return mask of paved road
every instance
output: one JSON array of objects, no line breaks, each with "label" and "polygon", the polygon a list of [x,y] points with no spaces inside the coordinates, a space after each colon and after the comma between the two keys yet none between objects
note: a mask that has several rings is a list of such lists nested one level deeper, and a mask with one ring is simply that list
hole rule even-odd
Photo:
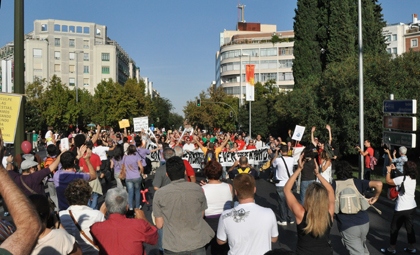
[{"label": "paved road", "polygon": [[[385,197],[381,197],[375,206],[382,211],[382,216],[372,209],[368,210],[370,221],[370,232],[367,237],[369,250],[372,255],[381,254],[380,248],[387,247],[389,240],[389,230],[393,212],[394,203],[390,201]],[[261,178],[256,181],[257,189],[255,199],[257,204],[262,206],[271,208],[278,218],[279,205],[277,201],[278,196],[274,185],[266,181],[265,173],[261,173]],[[282,248],[290,250],[295,250],[297,239],[296,228],[295,224],[285,226],[279,226],[279,238],[277,243],[273,244],[273,248]],[[333,247],[334,253],[339,255],[348,254],[341,242],[341,238],[335,223],[330,233],[330,237]],[[144,204],[143,209],[149,220],[151,219],[153,191],[152,182],[153,175],[146,180],[146,186],[150,191],[147,195],[150,204]],[[401,228],[399,236],[397,246],[398,253],[403,253],[403,247],[407,247],[407,237],[405,229]],[[146,245],[147,254],[152,255],[159,255],[157,246]],[[420,240],[420,225],[419,221],[415,221],[416,240]],[[3,208],[1,200],[0,215],[3,215]],[[11,221],[11,216],[5,218]],[[199,175],[198,180],[203,179]],[[102,203],[103,197],[100,201]]]},{"label": "paved road", "polygon": [[[369,209],[368,211],[370,219],[370,231],[367,237],[368,241],[368,248],[371,255],[382,254],[379,248],[387,247],[389,240],[389,232],[391,219],[393,214],[394,202],[391,201],[384,197],[380,197],[379,201],[374,205],[383,212],[381,216],[373,209]],[[261,173],[261,178],[256,181],[257,189],[255,199],[256,203],[262,206],[271,208],[278,218],[279,207],[278,202],[278,196],[274,185],[266,181],[265,173]],[[296,225],[294,224],[285,226],[279,226],[279,238],[277,243],[273,244],[273,248],[281,248],[289,250],[295,250],[297,240]],[[330,234],[334,254],[340,255],[349,254],[342,244],[340,234],[338,231],[336,222],[334,224]],[[397,244],[398,253],[404,253],[402,248],[407,247],[407,236],[404,227],[400,231]],[[420,225],[419,221],[415,221],[415,230],[417,240],[420,240]],[[148,254],[150,255],[159,254],[155,246],[147,246]],[[143,209],[149,218],[152,207],[147,205],[143,207]],[[151,192],[148,196],[151,204],[153,192]],[[148,180],[146,185],[151,186],[151,180]],[[153,190],[150,186],[148,190]]]}]

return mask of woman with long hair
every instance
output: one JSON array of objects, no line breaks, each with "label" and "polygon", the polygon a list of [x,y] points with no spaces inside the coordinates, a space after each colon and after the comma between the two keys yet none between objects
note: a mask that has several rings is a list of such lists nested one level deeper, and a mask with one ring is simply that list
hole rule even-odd
[{"label": "woman with long hair", "polygon": [[123,145],[120,144],[116,146],[113,153],[113,157],[111,158],[110,167],[112,169],[114,169],[114,176],[118,188],[123,188],[123,185],[121,180],[119,177],[120,171],[121,173],[123,159],[124,155],[124,150]]},{"label": "woman with long hair", "polygon": [[[127,155],[125,155],[123,159],[123,163],[126,173],[126,186],[128,191],[129,197],[128,196],[129,202],[129,209],[132,210],[140,207],[140,199],[141,193],[140,195],[141,184],[143,172],[143,168],[141,159],[137,152],[135,145],[130,145],[127,150]],[[133,199],[135,199],[135,207],[133,204]]]},{"label": "woman with long hair", "polygon": [[331,159],[327,156],[327,152],[324,150],[322,150],[321,155],[321,163],[319,168],[320,172],[320,173],[327,181],[331,183],[332,179],[332,168]]},{"label": "woman with long hair", "polygon": [[[414,246],[416,242],[416,238],[414,230],[414,220],[416,208],[417,207],[415,198],[417,171],[417,166],[413,161],[408,161],[403,167],[403,175],[391,179],[391,171],[395,170],[396,168],[394,164],[387,166],[386,181],[387,185],[397,186],[399,191],[398,197],[395,205],[394,214],[392,218],[390,233],[390,244],[388,248],[382,248],[381,252],[385,254],[396,254],[396,244],[398,236],[398,232],[404,223],[407,233],[407,240],[409,247],[404,248],[404,251],[408,253],[416,253],[416,249]],[[404,191],[400,188],[404,186]]]},{"label": "woman with long hair", "polygon": [[284,187],[284,191],[287,203],[288,206],[295,216],[297,226],[298,238],[296,254],[301,255],[310,255],[314,254],[321,255],[330,255],[334,253],[330,244],[329,235],[332,225],[335,206],[335,196],[333,188],[329,183],[319,172],[318,166],[315,159],[313,159],[315,164],[314,173],[321,183],[314,182],[307,188],[304,201],[302,206],[296,198],[292,191],[292,187],[303,168],[305,163],[304,158],[304,153],[302,153],[299,159],[297,170],[294,173],[289,179]]}]

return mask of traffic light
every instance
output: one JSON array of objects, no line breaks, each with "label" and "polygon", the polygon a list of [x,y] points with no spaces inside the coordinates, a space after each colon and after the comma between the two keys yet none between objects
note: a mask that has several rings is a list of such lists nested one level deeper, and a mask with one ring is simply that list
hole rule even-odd
[{"label": "traffic light", "polygon": [[201,99],[197,99],[196,101],[196,105],[199,106],[201,106]]}]

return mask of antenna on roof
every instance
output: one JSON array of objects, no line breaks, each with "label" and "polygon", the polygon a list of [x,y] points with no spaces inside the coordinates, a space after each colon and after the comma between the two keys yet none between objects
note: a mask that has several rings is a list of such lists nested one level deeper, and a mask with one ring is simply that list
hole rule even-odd
[{"label": "antenna on roof", "polygon": [[[246,21],[244,19],[244,11],[245,5],[242,4],[241,6],[240,2],[237,7],[238,7],[238,10],[240,10],[241,14],[240,22],[245,23]],[[239,13],[238,14],[239,16]]]}]

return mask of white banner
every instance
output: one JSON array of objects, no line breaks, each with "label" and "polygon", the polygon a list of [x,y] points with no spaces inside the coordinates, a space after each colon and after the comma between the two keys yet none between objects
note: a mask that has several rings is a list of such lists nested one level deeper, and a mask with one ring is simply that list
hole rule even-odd
[{"label": "white banner", "polygon": [[[244,150],[236,152],[221,152],[218,159],[219,163],[223,166],[230,166],[242,156],[247,156],[249,164],[253,165],[257,165],[261,163],[265,163],[266,161],[270,159],[268,152],[268,148],[264,148],[259,150],[256,149],[252,150]],[[201,168],[201,164],[204,159],[204,153],[200,151],[193,151],[191,152],[184,152],[183,158],[188,160],[191,165],[195,168]],[[161,155],[159,151],[157,151],[150,154],[149,157],[152,161],[160,161],[160,157]],[[149,143],[148,148],[150,150],[157,148],[155,144]]]},{"label": "white banner", "polygon": [[146,132],[149,128],[148,121],[148,116],[144,116],[146,117],[141,117],[133,118],[134,133],[135,132],[140,132],[143,128]]}]

